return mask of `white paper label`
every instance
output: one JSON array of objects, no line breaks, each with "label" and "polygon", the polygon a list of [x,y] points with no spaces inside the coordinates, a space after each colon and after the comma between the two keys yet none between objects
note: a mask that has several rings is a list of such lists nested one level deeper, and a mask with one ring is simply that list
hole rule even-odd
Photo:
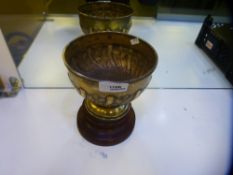
[{"label": "white paper label", "polygon": [[102,92],[123,92],[127,91],[128,87],[128,83],[120,83],[108,81],[103,81],[99,82],[99,91]]},{"label": "white paper label", "polygon": [[138,38],[134,38],[130,40],[131,45],[139,44],[139,39]]},{"label": "white paper label", "polygon": [[210,41],[208,39],[205,45],[210,51],[213,47],[213,43]]}]

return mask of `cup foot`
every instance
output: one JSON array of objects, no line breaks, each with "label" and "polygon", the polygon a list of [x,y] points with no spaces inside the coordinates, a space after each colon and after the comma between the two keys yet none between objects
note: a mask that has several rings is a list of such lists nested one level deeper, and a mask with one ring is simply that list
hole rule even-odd
[{"label": "cup foot", "polygon": [[135,115],[132,107],[130,107],[130,109],[128,113],[124,114],[124,116],[118,120],[103,119],[97,118],[90,114],[86,109],[84,103],[83,103],[78,112],[77,123],[79,131],[84,138],[90,142],[97,145],[104,146],[110,146],[115,145],[127,139],[133,130],[135,123]]}]

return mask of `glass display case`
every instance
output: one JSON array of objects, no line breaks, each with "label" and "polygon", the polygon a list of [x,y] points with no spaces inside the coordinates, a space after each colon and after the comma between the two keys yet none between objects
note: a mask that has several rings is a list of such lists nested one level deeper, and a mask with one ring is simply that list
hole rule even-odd
[{"label": "glass display case", "polygon": [[[149,43],[157,50],[159,57],[159,63],[152,80],[148,88],[232,88],[232,86],[218,67],[205,53],[194,44],[202,25],[204,19],[207,14],[212,14],[216,22],[229,22],[231,18],[225,1],[182,1],[178,0],[170,1],[145,1],[141,1],[128,1],[122,2],[130,5],[134,11],[132,19],[132,27],[128,33],[143,39]],[[47,1],[38,1],[35,3],[24,1],[20,3],[14,3],[14,8],[9,8],[9,2],[2,6],[0,21],[1,29],[4,35],[12,56],[23,80],[25,88],[73,88],[68,79],[62,60],[64,48],[70,41],[83,34],[80,28],[78,13],[78,7],[87,2],[80,0],[73,1],[49,0]]]}]

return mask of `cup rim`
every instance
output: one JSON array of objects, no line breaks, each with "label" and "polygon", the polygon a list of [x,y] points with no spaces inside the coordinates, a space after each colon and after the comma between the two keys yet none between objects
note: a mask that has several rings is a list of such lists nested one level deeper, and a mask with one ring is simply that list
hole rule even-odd
[{"label": "cup rim", "polygon": [[[96,19],[107,20],[120,19],[124,18],[131,17],[134,11],[133,10],[130,6],[122,3],[107,1],[97,1],[95,2],[89,2],[82,5],[78,7],[78,14],[83,16],[90,17]],[[127,9],[131,11],[130,12],[129,14],[115,17],[104,17],[93,15],[88,14],[81,11],[81,8],[83,8],[87,6],[91,5],[93,4],[113,4],[127,8]]]},{"label": "cup rim", "polygon": [[[158,62],[158,55],[155,49],[147,42],[140,38],[129,34],[118,32],[106,31],[102,31],[104,32],[92,33],[88,34],[78,37],[73,40],[68,44],[67,45],[64,49],[63,54],[63,60],[65,65],[68,69],[69,71],[78,76],[86,79],[89,80],[97,82],[104,81],[108,81],[120,83],[120,82],[125,83],[131,83],[139,81],[145,78],[150,76],[154,71],[157,66]],[[111,34],[130,36],[128,37],[135,38],[139,39],[140,42],[142,42],[148,46],[153,52],[154,57],[155,61],[154,61],[155,63],[150,69],[149,71],[142,75],[136,78],[133,78],[126,80],[119,81],[103,80],[96,78],[86,76],[86,75],[74,70],[74,68],[73,68],[68,64],[67,59],[69,58],[66,58],[66,53],[69,47],[71,47],[71,45],[79,39],[89,36],[94,35],[104,34],[108,34],[109,33]]]}]

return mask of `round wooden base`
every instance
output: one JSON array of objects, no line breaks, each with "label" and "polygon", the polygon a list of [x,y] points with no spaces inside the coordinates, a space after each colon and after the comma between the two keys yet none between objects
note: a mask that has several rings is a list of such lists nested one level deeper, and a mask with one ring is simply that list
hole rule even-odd
[{"label": "round wooden base", "polygon": [[131,106],[130,109],[128,113],[127,113],[121,118],[117,120],[109,120],[97,118],[91,115],[86,109],[84,104],[83,103],[78,112],[77,123],[79,131],[84,138],[90,142],[97,145],[104,146],[110,146],[115,145],[123,141],[128,138],[132,131],[134,127],[135,121],[135,115],[133,110]]}]

